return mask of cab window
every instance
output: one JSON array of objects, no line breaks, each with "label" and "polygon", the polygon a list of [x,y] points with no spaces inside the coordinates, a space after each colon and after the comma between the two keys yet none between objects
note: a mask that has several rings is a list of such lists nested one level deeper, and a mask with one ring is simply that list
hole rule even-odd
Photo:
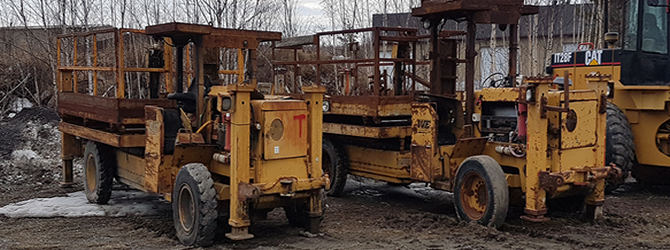
[{"label": "cab window", "polygon": [[642,51],[656,53],[667,54],[668,50],[667,41],[667,18],[666,7],[656,7],[646,4],[643,6],[644,10],[644,15],[642,18],[643,25],[642,36]]},{"label": "cab window", "polygon": [[625,34],[623,44],[623,48],[626,50],[630,50],[635,51],[637,48],[637,33],[638,27],[637,29],[638,11],[638,1],[632,0],[634,1],[629,1],[626,19],[628,20],[625,30]]}]

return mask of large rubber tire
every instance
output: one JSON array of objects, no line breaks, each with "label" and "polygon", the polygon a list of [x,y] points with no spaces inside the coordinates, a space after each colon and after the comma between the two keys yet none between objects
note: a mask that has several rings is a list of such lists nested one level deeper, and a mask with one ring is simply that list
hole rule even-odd
[{"label": "large rubber tire", "polygon": [[613,104],[608,102],[606,107],[607,113],[606,151],[606,165],[613,163],[622,170],[622,175],[621,179],[608,179],[606,185],[606,193],[609,193],[621,184],[632,170],[636,163],[634,137],[629,123],[623,111]]},{"label": "large rubber tire", "polygon": [[311,217],[309,213],[309,199],[305,199],[297,200],[291,205],[284,207],[286,217],[291,225],[297,227],[301,227],[314,234],[319,233],[320,228],[320,224],[324,217],[326,206],[326,193],[322,188],[320,198],[321,196],[321,208],[322,212],[321,216],[314,218]]},{"label": "large rubber tire", "polygon": [[217,206],[216,192],[214,188],[214,182],[207,167],[199,163],[190,163],[181,168],[176,178],[172,199],[173,218],[177,236],[181,243],[188,246],[197,246],[206,247],[212,245],[216,230],[218,213]]},{"label": "large rubber tire", "polygon": [[469,157],[461,163],[456,175],[456,179],[454,194],[455,200],[454,204],[459,219],[465,221],[474,221],[481,225],[498,228],[504,223],[507,213],[509,205],[509,192],[506,179],[501,167],[493,158],[483,155]]},{"label": "large rubber tire", "polygon": [[322,149],[322,170],[329,175],[330,181],[330,189],[325,193],[330,196],[340,196],[346,184],[347,177],[349,166],[349,160],[345,150],[339,145],[332,142],[328,138],[323,138]]},{"label": "large rubber tire", "polygon": [[115,149],[110,146],[92,141],[88,141],[85,146],[84,153],[84,184],[85,194],[89,202],[100,204],[106,204],[111,197],[114,173],[116,165]]}]

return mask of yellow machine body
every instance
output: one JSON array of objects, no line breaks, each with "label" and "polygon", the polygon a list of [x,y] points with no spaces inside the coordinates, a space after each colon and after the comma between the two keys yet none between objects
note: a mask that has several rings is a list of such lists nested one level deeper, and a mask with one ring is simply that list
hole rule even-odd
[{"label": "yellow machine body", "polygon": [[[599,88],[589,90],[572,90],[569,98],[570,108],[576,115],[576,125],[569,130],[566,124],[568,120],[566,113],[548,110],[547,106],[557,107],[565,103],[564,91],[549,90],[551,79],[535,80],[530,83],[538,98],[544,98],[545,102],[539,101],[527,104],[527,144],[494,141],[489,135],[476,132],[476,137],[459,139],[449,145],[438,143],[437,126],[440,122],[433,102],[407,104],[411,112],[411,127],[359,128],[347,124],[329,123],[324,124],[324,133],[375,139],[389,138],[387,131],[408,131],[411,142],[410,150],[388,150],[369,148],[357,145],[344,144],[350,163],[350,174],[396,183],[428,182],[435,188],[454,192],[454,182],[458,168],[465,159],[474,155],[487,155],[496,160],[505,170],[506,180],[510,189],[518,189],[525,193],[526,214],[540,216],[546,213],[546,199],[576,195],[587,195],[586,203],[592,205],[602,205],[604,198],[604,180],[609,169],[604,163],[605,149],[604,135],[607,115],[602,110],[607,81],[593,80],[589,83]],[[482,117],[482,106],[507,104],[518,105],[520,96],[525,96],[525,88],[488,88],[475,92],[478,97],[475,114]],[[524,156],[514,156],[502,150],[512,147],[524,151]]]},{"label": "yellow machine body", "polygon": [[555,73],[562,77],[564,70],[568,71],[576,89],[591,89],[585,78],[595,73],[612,76],[613,92],[608,99],[623,111],[630,124],[635,143],[635,154],[638,163],[644,165],[670,167],[670,140],[663,127],[670,123],[670,86],[625,86],[620,82],[621,70],[621,64],[616,65],[592,66],[577,66],[555,69]]},{"label": "yellow machine body", "polygon": [[[163,195],[168,201],[179,202],[173,191],[177,177],[184,166],[195,162],[205,166],[211,176],[220,210],[229,215],[229,222],[233,230],[225,236],[235,240],[252,238],[248,231],[252,215],[265,213],[274,208],[306,203],[308,216],[318,221],[313,227],[317,228],[323,213],[322,190],[330,185],[328,176],[321,169],[322,107],[324,88],[304,86],[306,100],[266,100],[256,89],[256,79],[252,77],[245,80],[244,68],[256,64],[244,61],[244,53],[255,57],[255,50],[260,41],[278,40],[280,33],[216,29],[209,26],[173,23],[154,26],[151,31],[169,40],[172,35],[178,39],[182,32],[201,37],[194,44],[195,62],[202,62],[202,51],[206,48],[234,48],[238,53],[238,70],[218,70],[219,74],[239,75],[238,82],[224,86],[212,86],[205,96],[203,81],[194,81],[199,90],[192,114],[188,115],[183,108],[164,96],[154,99],[132,99],[121,95],[116,98],[77,92],[72,76],[87,70],[105,70],[105,68],[73,66],[59,67],[59,111],[63,119],[58,127],[63,134],[62,155],[64,163],[64,182],[72,182],[72,158],[83,155],[81,148],[84,142],[89,141],[108,147],[115,160],[115,172],[118,180],[136,189]],[[173,74],[171,65],[159,70],[148,68],[131,70]],[[195,79],[204,79],[202,69],[195,71]],[[117,72],[123,72],[124,68],[120,62]],[[172,84],[167,84],[166,90],[173,91]],[[122,35],[123,31],[115,30],[117,35]],[[91,187],[101,184],[91,182]]]}]

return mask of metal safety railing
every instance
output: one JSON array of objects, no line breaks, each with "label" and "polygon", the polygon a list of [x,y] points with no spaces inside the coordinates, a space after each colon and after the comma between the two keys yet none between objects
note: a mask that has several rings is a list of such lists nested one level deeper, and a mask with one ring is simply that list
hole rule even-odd
[{"label": "metal safety railing", "polygon": [[[92,87],[87,94],[98,95],[99,89],[98,74],[102,72],[109,72],[114,73],[113,79],[116,90],[116,98],[126,98],[126,73],[160,73],[164,79],[164,87],[168,93],[172,92],[172,76],[173,66],[172,61],[173,57],[172,48],[167,42],[163,43],[163,59],[162,67],[150,67],[143,65],[139,65],[127,66],[124,58],[126,38],[134,34],[144,34],[144,30],[132,29],[122,29],[113,28],[107,29],[97,30],[85,33],[67,34],[57,36],[57,87],[59,92],[68,92],[79,93],[79,86],[78,75],[82,72],[91,74]],[[113,63],[101,64],[99,60],[101,49],[106,56],[109,52],[113,53],[114,57]],[[84,38],[86,48],[82,49],[79,45]],[[104,48],[99,48],[100,43],[107,45],[111,43],[112,45]],[[86,63],[82,63],[80,59],[86,59]]]}]

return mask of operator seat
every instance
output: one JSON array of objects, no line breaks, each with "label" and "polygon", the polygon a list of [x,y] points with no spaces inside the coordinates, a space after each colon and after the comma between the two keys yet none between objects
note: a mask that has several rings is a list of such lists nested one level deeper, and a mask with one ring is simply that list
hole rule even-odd
[{"label": "operator seat", "polygon": [[645,13],[643,23],[644,21],[643,32],[643,38],[642,47],[644,51],[648,51],[653,52],[663,48],[661,47],[665,45],[665,40],[660,29],[657,24],[657,20],[655,15],[651,13]]},{"label": "operator seat", "polygon": [[[195,93],[197,86],[194,78],[189,87],[187,92],[183,93],[176,93],[168,94],[167,98],[171,100],[176,100],[178,109],[163,110],[164,132],[165,130],[164,141],[164,154],[173,154],[177,135],[182,127],[183,128],[182,122],[186,122],[190,123],[190,121],[183,121],[180,109],[186,113],[190,113],[192,114],[197,112],[197,97]],[[209,77],[205,74],[204,82],[205,90],[203,94],[205,97],[211,89],[212,83]]]},{"label": "operator seat", "polygon": [[438,145],[452,145],[456,143],[457,139],[456,135],[453,130],[462,128],[464,124],[464,118],[461,101],[456,99],[437,95],[422,93],[417,96],[417,101],[422,102],[430,102],[435,103],[436,112],[438,116]]}]

